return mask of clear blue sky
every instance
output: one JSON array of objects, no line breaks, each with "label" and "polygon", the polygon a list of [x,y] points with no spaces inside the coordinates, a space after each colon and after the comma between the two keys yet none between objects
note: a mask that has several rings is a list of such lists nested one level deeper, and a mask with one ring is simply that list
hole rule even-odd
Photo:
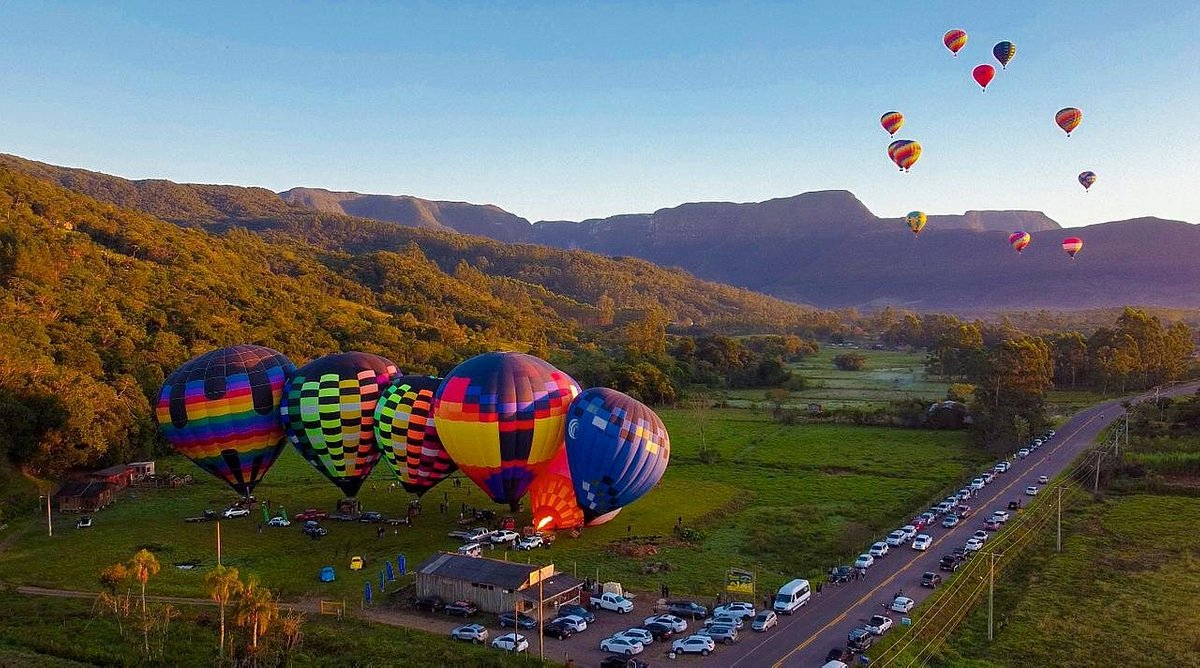
[{"label": "clear blue sky", "polygon": [[[1199,222],[1200,4],[1193,1],[1133,2],[842,2],[417,3],[9,2],[0,3],[0,151],[131,177],[258,185],[280,190],[299,185],[493,203],[531,219],[571,219],[644,211],[696,200],[753,201],[818,189],[849,188],[879,215],[896,216],[913,209],[948,214],[971,208],[1037,208],[1069,226],[1147,215]],[[879,115],[893,108],[909,117],[901,136],[922,142],[925,154],[908,175],[888,163]],[[1004,38],[1018,44],[1016,59],[982,94],[969,77],[972,66],[991,59],[991,45]],[[1054,111],[1069,104],[1084,109],[1084,125],[1068,140],[1053,123]],[[955,60],[941,44],[941,34],[952,26],[968,30],[970,42]],[[1086,195],[1075,178],[1085,168],[1099,173],[1099,183]]]}]

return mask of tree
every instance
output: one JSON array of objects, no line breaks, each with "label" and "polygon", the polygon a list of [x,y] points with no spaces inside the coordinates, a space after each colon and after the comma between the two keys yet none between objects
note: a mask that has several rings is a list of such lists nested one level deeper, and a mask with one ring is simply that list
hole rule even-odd
[{"label": "tree", "polygon": [[1035,433],[1045,427],[1045,393],[1053,384],[1053,364],[1050,347],[1044,340],[1036,337],[1024,337],[1000,342],[989,351],[985,371],[975,389],[975,427],[980,432],[985,443],[1010,443],[1018,438],[1016,416],[1021,418],[1026,426]]},{"label": "tree", "polygon": [[[123,619],[128,615],[128,586],[130,579],[129,571],[124,564],[117,563],[104,569],[99,576],[100,581],[104,589],[97,598],[97,605],[111,611],[118,624],[119,631],[124,638],[123,625]],[[123,599],[118,590],[123,587],[127,588],[126,595]]]},{"label": "tree", "polygon": [[226,607],[230,600],[241,594],[245,585],[240,579],[238,570],[220,565],[205,575],[205,584],[209,597],[220,606],[220,617],[219,657],[224,656],[226,628]]},{"label": "tree", "polygon": [[1056,385],[1076,387],[1079,372],[1087,369],[1088,357],[1088,343],[1085,337],[1078,332],[1052,333],[1047,339],[1052,348],[1054,360]]},{"label": "tree", "polygon": [[236,611],[235,622],[239,627],[247,628],[251,637],[250,651],[257,657],[260,637],[268,631],[271,625],[279,617],[280,611],[271,591],[261,585],[257,577],[252,576],[246,583],[239,595]]},{"label": "tree", "polygon": [[627,345],[631,356],[638,356],[655,359],[664,357],[666,352],[666,339],[665,328],[668,320],[662,310],[655,306],[646,310],[642,317],[628,324],[625,329]]},{"label": "tree", "polygon": [[128,566],[128,570],[141,585],[142,626],[143,630],[145,652],[149,657],[149,634],[150,626],[146,603],[146,584],[150,578],[158,573],[160,569],[160,565],[154,554],[145,549],[141,549],[132,557]]},{"label": "tree", "polygon": [[865,356],[859,353],[845,353],[835,357],[833,361],[836,368],[846,371],[859,371],[865,369],[867,360]]}]

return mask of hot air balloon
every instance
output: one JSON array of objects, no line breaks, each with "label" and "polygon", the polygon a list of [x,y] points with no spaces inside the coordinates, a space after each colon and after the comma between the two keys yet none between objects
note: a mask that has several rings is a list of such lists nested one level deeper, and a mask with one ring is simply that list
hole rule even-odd
[{"label": "hot air balloon", "polygon": [[661,420],[651,409],[626,394],[607,388],[591,388],[580,394],[571,404],[568,412],[566,451],[577,500],[586,518],[590,521],[637,500],[658,483],[668,464],[670,453],[669,436]]},{"label": "hot air balloon", "polygon": [[944,34],[943,39],[944,44],[952,53],[955,58],[958,52],[964,47],[968,40],[968,36],[966,32],[960,29],[951,29]]},{"label": "hot air balloon", "polygon": [[276,350],[256,345],[238,345],[212,351],[188,361],[170,374],[160,390],[154,416],[163,434],[175,449],[211,474],[223,480],[238,494],[248,497],[281,452],[284,441],[284,431],[279,419],[280,402],[286,383],[296,369],[291,361]]},{"label": "hot air balloon", "polygon": [[565,448],[560,447],[555,457],[547,463],[541,466],[529,487],[529,505],[535,527],[539,530],[570,529],[584,525],[584,514],[577,501],[572,481]]},{"label": "hot air balloon", "polygon": [[1084,171],[1078,175],[1078,180],[1085,189],[1085,191],[1089,190],[1092,185],[1097,181],[1097,175],[1092,171]]},{"label": "hot air balloon", "polygon": [[375,437],[375,410],[382,391],[399,373],[394,363],[380,356],[359,352],[349,352],[321,357],[296,370],[281,403],[281,416],[288,439],[302,456],[349,497],[355,496],[382,455]]},{"label": "hot air balloon", "polygon": [[1015,55],[1016,51],[1015,44],[1009,41],[1002,41],[994,45],[993,50],[993,54],[996,60],[1005,68]]},{"label": "hot air balloon", "polygon": [[432,409],[435,393],[441,382],[440,378],[425,376],[401,376],[384,389],[375,409],[375,436],[384,460],[399,479],[403,489],[420,497],[436,484],[450,475],[457,467],[446,452],[438,436]]},{"label": "hot air balloon", "polygon": [[434,412],[439,435],[446,450],[458,466],[495,502],[509,504],[514,510],[533,479],[538,466],[553,459],[562,443],[567,407],[580,390],[578,384],[569,376],[541,359],[521,353],[497,352],[479,355],[460,364],[449,373],[436,394]]},{"label": "hot air balloon", "polygon": [[897,140],[890,143],[887,148],[887,153],[889,158],[895,165],[895,151],[908,140]]},{"label": "hot air balloon", "polygon": [[1063,250],[1073,259],[1076,254],[1082,249],[1083,243],[1081,239],[1076,237],[1068,237],[1063,240],[1062,245]]},{"label": "hot air balloon", "polygon": [[1031,236],[1028,232],[1019,231],[1012,233],[1008,239],[1009,244],[1020,254],[1031,242]]},{"label": "hot air balloon", "polygon": [[893,137],[904,124],[904,117],[900,112],[894,111],[889,111],[882,116],[880,122],[882,127]]},{"label": "hot air balloon", "polygon": [[977,66],[973,70],[972,75],[974,79],[981,87],[985,92],[987,87],[994,77],[995,74],[994,67],[989,64],[982,64]]},{"label": "hot air balloon", "polygon": [[1055,122],[1069,137],[1072,131],[1076,129],[1081,122],[1083,114],[1080,109],[1072,107],[1067,107],[1058,111],[1055,116]]},{"label": "hot air balloon", "polygon": [[922,211],[910,211],[906,217],[906,223],[910,229],[915,235],[919,234],[926,224],[927,220],[927,215]]},{"label": "hot air balloon", "polygon": [[912,140],[900,140],[897,142],[893,142],[889,149],[893,162],[903,171],[908,171],[911,166],[919,159],[922,150],[920,144]]}]

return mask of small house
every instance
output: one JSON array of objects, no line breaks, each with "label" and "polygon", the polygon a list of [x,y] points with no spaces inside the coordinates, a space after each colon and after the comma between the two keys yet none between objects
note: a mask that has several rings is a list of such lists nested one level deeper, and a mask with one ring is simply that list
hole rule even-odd
[{"label": "small house", "polygon": [[134,470],[132,466],[123,464],[109,467],[88,474],[87,480],[95,482],[106,483],[112,486],[114,490],[118,492],[126,488],[132,483],[134,475]]},{"label": "small house", "polygon": [[140,481],[144,479],[155,475],[155,461],[144,461],[142,462],[133,462],[127,465],[133,469],[132,478],[135,481]]},{"label": "small house", "polygon": [[109,483],[87,480],[82,481],[71,481],[64,484],[53,497],[57,503],[59,512],[81,512],[88,513],[97,511],[112,504],[114,499],[114,488]]},{"label": "small house", "polygon": [[544,614],[551,615],[557,606],[578,600],[583,582],[569,575],[556,573],[553,565],[543,566],[510,562],[483,557],[473,557],[444,552],[429,557],[416,571],[416,592],[419,597],[438,596],[447,601],[466,600],[473,602],[483,611],[493,613],[517,610],[536,616],[539,603],[544,609]]}]

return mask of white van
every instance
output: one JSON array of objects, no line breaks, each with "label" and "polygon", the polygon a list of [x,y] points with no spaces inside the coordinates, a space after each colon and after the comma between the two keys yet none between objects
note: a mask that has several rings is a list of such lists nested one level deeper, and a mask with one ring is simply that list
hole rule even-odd
[{"label": "white van", "polygon": [[773,607],[776,612],[790,615],[797,609],[807,603],[811,596],[809,581],[802,579],[794,579],[780,588],[775,598]]},{"label": "white van", "polygon": [[457,549],[457,553],[461,555],[475,557],[480,557],[482,553],[482,546],[478,543],[470,543],[463,545]]}]

